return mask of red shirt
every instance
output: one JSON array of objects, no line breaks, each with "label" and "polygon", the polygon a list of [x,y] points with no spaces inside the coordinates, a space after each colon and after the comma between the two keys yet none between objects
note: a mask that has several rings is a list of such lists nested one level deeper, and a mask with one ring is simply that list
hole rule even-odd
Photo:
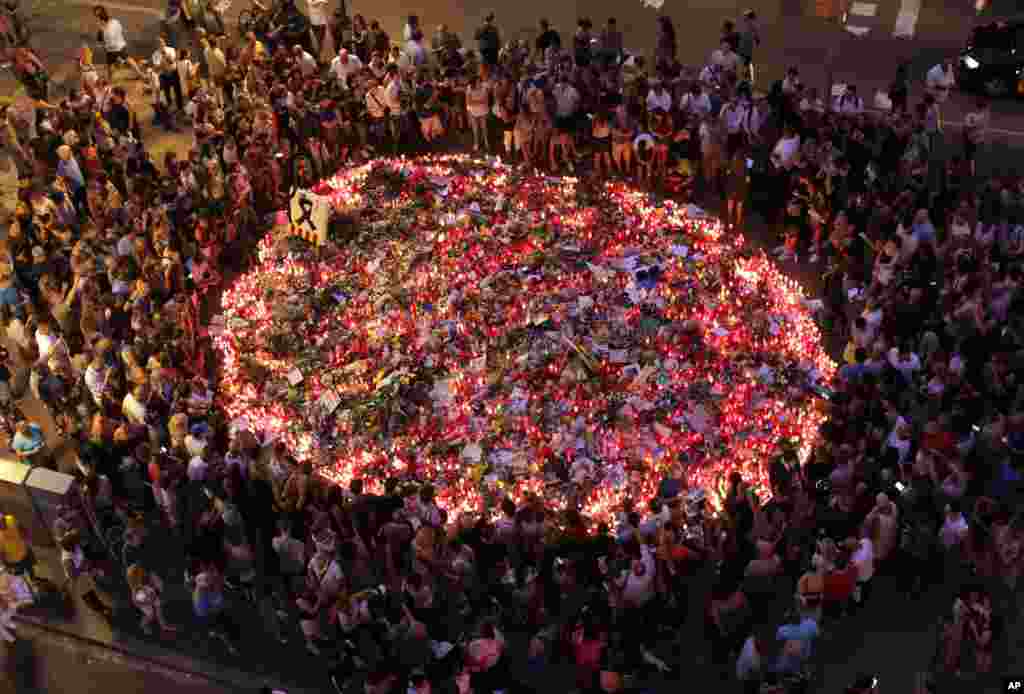
[{"label": "red shirt", "polygon": [[824,585],[824,600],[827,602],[841,602],[847,600],[852,596],[856,586],[856,581],[858,573],[856,566],[851,565],[847,569],[830,573],[825,576]]}]

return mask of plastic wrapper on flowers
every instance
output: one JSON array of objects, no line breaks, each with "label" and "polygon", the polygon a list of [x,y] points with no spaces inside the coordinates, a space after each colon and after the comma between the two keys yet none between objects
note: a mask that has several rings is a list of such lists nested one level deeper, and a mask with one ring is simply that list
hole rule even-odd
[{"label": "plastic wrapper on flowers", "polygon": [[765,496],[768,462],[783,441],[808,450],[825,415],[814,403],[811,386],[827,386],[835,373],[798,286],[735,237],[726,238],[717,220],[618,183],[589,187],[574,179],[531,175],[496,161],[450,156],[412,160],[379,160],[324,181],[316,192],[330,196],[341,220],[319,252],[297,240],[267,237],[260,245],[258,265],[225,292],[217,345],[223,360],[220,405],[228,415],[269,439],[281,439],[296,458],[314,460],[322,475],[343,484],[359,476],[373,488],[390,476],[432,482],[449,514],[482,510],[504,497],[540,496],[554,508],[579,507],[593,519],[610,520],[626,496],[640,502],[654,495],[662,472],[678,461],[692,483],[715,493],[723,476],[737,469]]}]

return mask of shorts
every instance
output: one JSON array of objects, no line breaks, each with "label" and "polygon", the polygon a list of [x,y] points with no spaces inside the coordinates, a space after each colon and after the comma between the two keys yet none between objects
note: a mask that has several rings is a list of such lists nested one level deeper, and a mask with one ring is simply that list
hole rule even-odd
[{"label": "shorts", "polygon": [[628,142],[620,142],[618,143],[612,142],[612,152],[613,158],[618,159],[629,157],[632,153],[632,144]]},{"label": "shorts", "polygon": [[106,51],[106,64],[111,66],[126,62],[127,57],[123,49],[119,51]]},{"label": "shorts", "polygon": [[574,133],[576,128],[577,120],[573,115],[568,117],[559,117],[555,119],[555,130],[562,133]]},{"label": "shorts", "polygon": [[27,552],[25,557],[21,560],[7,565],[8,570],[15,575],[20,575],[31,572],[32,568],[36,562],[34,554],[31,547],[27,547]]},{"label": "shorts", "polygon": [[428,137],[434,137],[443,134],[443,128],[440,116],[436,114],[430,116],[420,118],[420,123],[423,134]]}]

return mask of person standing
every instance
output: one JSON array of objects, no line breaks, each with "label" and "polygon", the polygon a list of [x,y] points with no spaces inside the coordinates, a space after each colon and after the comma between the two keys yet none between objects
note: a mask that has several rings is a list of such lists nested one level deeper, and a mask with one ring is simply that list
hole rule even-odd
[{"label": "person standing", "polygon": [[500,41],[500,34],[497,28],[494,24],[495,16],[492,11],[485,16],[483,24],[475,33],[475,38],[478,43],[479,52],[482,60],[485,65],[492,66],[497,65],[501,42]]},{"label": "person standing", "polygon": [[658,17],[658,22],[656,35],[655,58],[655,69],[661,71],[667,70],[675,62],[677,54],[677,45],[675,29],[670,18],[663,15]]},{"label": "person standing", "polygon": [[13,515],[0,514],[0,556],[6,569],[16,575],[26,574],[30,579],[35,580],[35,556],[30,547],[26,542],[17,521]]},{"label": "person standing", "polygon": [[725,225],[727,231],[734,231],[742,228],[745,201],[749,193],[750,182],[747,152],[745,148],[738,148],[731,158],[725,181],[727,209]]},{"label": "person standing", "polygon": [[184,109],[184,100],[181,80],[178,68],[178,60],[177,51],[169,45],[169,41],[167,35],[161,35],[158,40],[158,47],[152,57],[152,62],[158,73],[160,89],[164,96],[165,102],[169,108],[173,103],[179,112]]},{"label": "person standing", "polygon": [[482,81],[478,75],[472,75],[466,90],[466,104],[473,136],[474,146],[474,151],[479,151],[482,144],[485,151],[490,151],[490,143],[488,127],[488,115],[490,111],[490,88],[488,84]]},{"label": "person standing", "polygon": [[928,93],[932,95],[937,103],[942,104],[947,100],[951,91],[956,85],[956,80],[953,62],[952,58],[946,58],[940,63],[934,66],[927,72],[925,80]]},{"label": "person standing", "polygon": [[401,73],[397,66],[389,66],[384,92],[384,105],[387,111],[389,132],[396,152],[400,146],[403,138],[404,128],[404,121],[408,114],[408,109],[405,96],[406,96],[407,88],[402,78]]},{"label": "person standing", "polygon": [[547,19],[541,19],[539,23],[540,33],[535,42],[535,59],[543,63],[547,63],[547,56],[551,50],[557,51],[561,49],[561,38],[558,32],[551,28]]},{"label": "person standing", "polygon": [[889,97],[891,104],[891,109],[892,113],[906,113],[909,93],[909,64],[905,61],[898,66],[893,80],[889,87]]},{"label": "person standing", "polygon": [[113,81],[113,67],[122,63],[133,63],[126,53],[127,47],[127,42],[124,35],[123,27],[120,21],[110,16],[106,8],[101,5],[97,5],[94,10],[94,14],[99,26],[97,41],[103,44],[106,53],[107,73],[107,81]]},{"label": "person standing", "polygon": [[109,622],[113,617],[113,608],[99,595],[97,586],[95,582],[95,576],[102,574],[86,555],[78,530],[72,530],[64,535],[59,542],[60,550],[60,560],[66,576],[65,592],[69,593],[77,588],[86,606]]},{"label": "person standing", "polygon": [[316,42],[314,54],[321,54],[324,37],[326,33],[328,24],[328,9],[327,11],[328,0],[307,0],[307,11],[312,33]]},{"label": "person standing", "polygon": [[624,42],[622,33],[617,26],[617,20],[613,17],[607,19],[605,28],[600,32],[599,47],[601,60],[604,65],[613,66],[618,66],[622,59],[624,54]]},{"label": "person standing", "polygon": [[754,9],[748,9],[743,14],[740,21],[740,27],[738,33],[739,39],[736,51],[742,59],[742,70],[739,78],[748,80],[753,86],[756,76],[753,58],[754,49],[760,45],[761,41],[760,31]]},{"label": "person standing", "polygon": [[984,99],[978,99],[974,108],[965,115],[964,119],[963,138],[964,154],[965,160],[969,162],[971,175],[975,177],[977,170],[977,160],[979,151],[983,149],[987,139],[987,134],[991,117],[989,105]]}]

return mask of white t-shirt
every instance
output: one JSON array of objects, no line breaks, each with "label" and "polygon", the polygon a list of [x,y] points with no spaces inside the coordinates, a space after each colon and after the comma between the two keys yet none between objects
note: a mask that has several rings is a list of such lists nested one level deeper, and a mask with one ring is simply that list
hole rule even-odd
[{"label": "white t-shirt", "polygon": [[189,462],[187,468],[187,476],[189,480],[194,482],[198,481],[201,482],[206,480],[209,466],[207,462],[200,456],[194,456]]},{"label": "white t-shirt", "polygon": [[347,83],[348,77],[358,72],[362,69],[363,65],[360,59],[352,54],[347,55],[347,61],[343,63],[340,56],[334,58],[331,63],[330,72],[336,79]]},{"label": "white t-shirt", "polygon": [[637,576],[631,567],[628,571],[622,593],[624,602],[630,606],[643,606],[652,599],[654,595],[656,572],[656,565],[654,557],[654,551],[647,545],[641,546],[642,559],[645,569],[643,576]]},{"label": "white t-shirt", "polygon": [[202,438],[189,433],[185,438],[185,447],[190,456],[195,457],[203,455],[207,447],[207,442]]},{"label": "white t-shirt", "polygon": [[310,77],[317,72],[318,66],[315,58],[309,53],[305,51],[302,51],[299,61],[301,71],[304,77]]},{"label": "white t-shirt", "polygon": [[177,61],[177,52],[173,47],[167,46],[158,49],[153,53],[151,61],[156,69],[161,72],[171,72],[176,69]]},{"label": "white t-shirt", "polygon": [[739,55],[730,50],[727,51],[720,48],[713,51],[710,59],[711,63],[719,66],[724,70],[732,72],[736,72],[740,61]]},{"label": "white t-shirt", "polygon": [[328,21],[327,12],[327,0],[307,0],[307,10],[309,21],[314,26],[322,26],[326,25]]},{"label": "white t-shirt", "polygon": [[780,138],[773,150],[772,156],[774,161],[780,166],[788,166],[800,149],[801,140],[798,134],[790,138]]},{"label": "white t-shirt", "polygon": [[102,33],[105,50],[109,52],[118,52],[122,51],[126,48],[127,44],[124,36],[122,24],[116,19],[112,18],[102,27]]},{"label": "white t-shirt", "polygon": [[951,519],[948,514],[940,531],[940,539],[943,545],[948,549],[960,543],[969,528],[967,522],[962,514],[956,514],[958,515]]},{"label": "white t-shirt", "polygon": [[868,538],[862,538],[858,548],[851,557],[851,562],[858,568],[858,582],[867,582],[873,577],[874,571],[874,549],[873,542]]},{"label": "white t-shirt", "polygon": [[421,41],[416,41],[410,40],[405,45],[403,52],[406,55],[413,66],[421,66],[427,64],[427,51]]},{"label": "white t-shirt", "polygon": [[912,380],[915,372],[921,369],[921,365],[920,358],[914,353],[910,353],[909,357],[905,359],[901,357],[900,350],[894,347],[889,350],[888,357],[889,364],[895,369],[907,380]]},{"label": "white t-shirt", "polygon": [[579,105],[580,97],[579,92],[571,85],[557,85],[554,90],[554,96],[556,103],[556,115],[559,117],[568,117],[573,115],[576,111]]},{"label": "white t-shirt", "polygon": [[864,109],[863,100],[857,95],[844,94],[834,99],[833,107],[836,112],[847,115],[861,114]]},{"label": "white t-shirt", "polygon": [[311,584],[317,588],[318,592],[328,594],[336,594],[341,588],[344,576],[341,566],[335,558],[328,556],[315,556],[308,561],[307,574]]},{"label": "white t-shirt", "polygon": [[886,442],[888,446],[897,450],[899,454],[898,464],[902,465],[906,461],[911,445],[911,439],[901,440],[896,431],[904,422],[903,418],[899,418],[895,427],[888,437]]},{"label": "white t-shirt", "polygon": [[647,106],[649,111],[660,110],[667,112],[671,110],[672,102],[671,94],[666,90],[653,90],[652,88],[647,97]]},{"label": "white t-shirt", "polygon": [[946,70],[944,65],[940,63],[931,68],[926,75],[926,83],[929,89],[949,89],[953,87],[955,83],[955,76],[952,70]]},{"label": "white t-shirt", "polygon": [[51,334],[44,334],[40,331],[36,330],[35,336],[40,359],[48,358],[50,354],[54,349],[58,341],[57,337]]},{"label": "white t-shirt", "polygon": [[86,386],[90,392],[95,402],[98,406],[102,405],[102,396],[107,386],[108,374],[108,369],[104,366],[98,368],[91,364],[86,369],[84,378]]},{"label": "white t-shirt", "polygon": [[709,96],[703,92],[695,96],[689,92],[680,97],[679,107],[681,111],[702,117],[711,113],[712,107]]},{"label": "white t-shirt", "polygon": [[122,404],[122,410],[127,419],[134,424],[144,424],[147,412],[146,406],[137,400],[134,394],[130,393],[124,397]]},{"label": "white t-shirt", "polygon": [[385,100],[384,105],[390,109],[392,116],[397,116],[403,112],[401,98],[402,84],[399,80],[394,80],[386,85],[384,91]]}]

